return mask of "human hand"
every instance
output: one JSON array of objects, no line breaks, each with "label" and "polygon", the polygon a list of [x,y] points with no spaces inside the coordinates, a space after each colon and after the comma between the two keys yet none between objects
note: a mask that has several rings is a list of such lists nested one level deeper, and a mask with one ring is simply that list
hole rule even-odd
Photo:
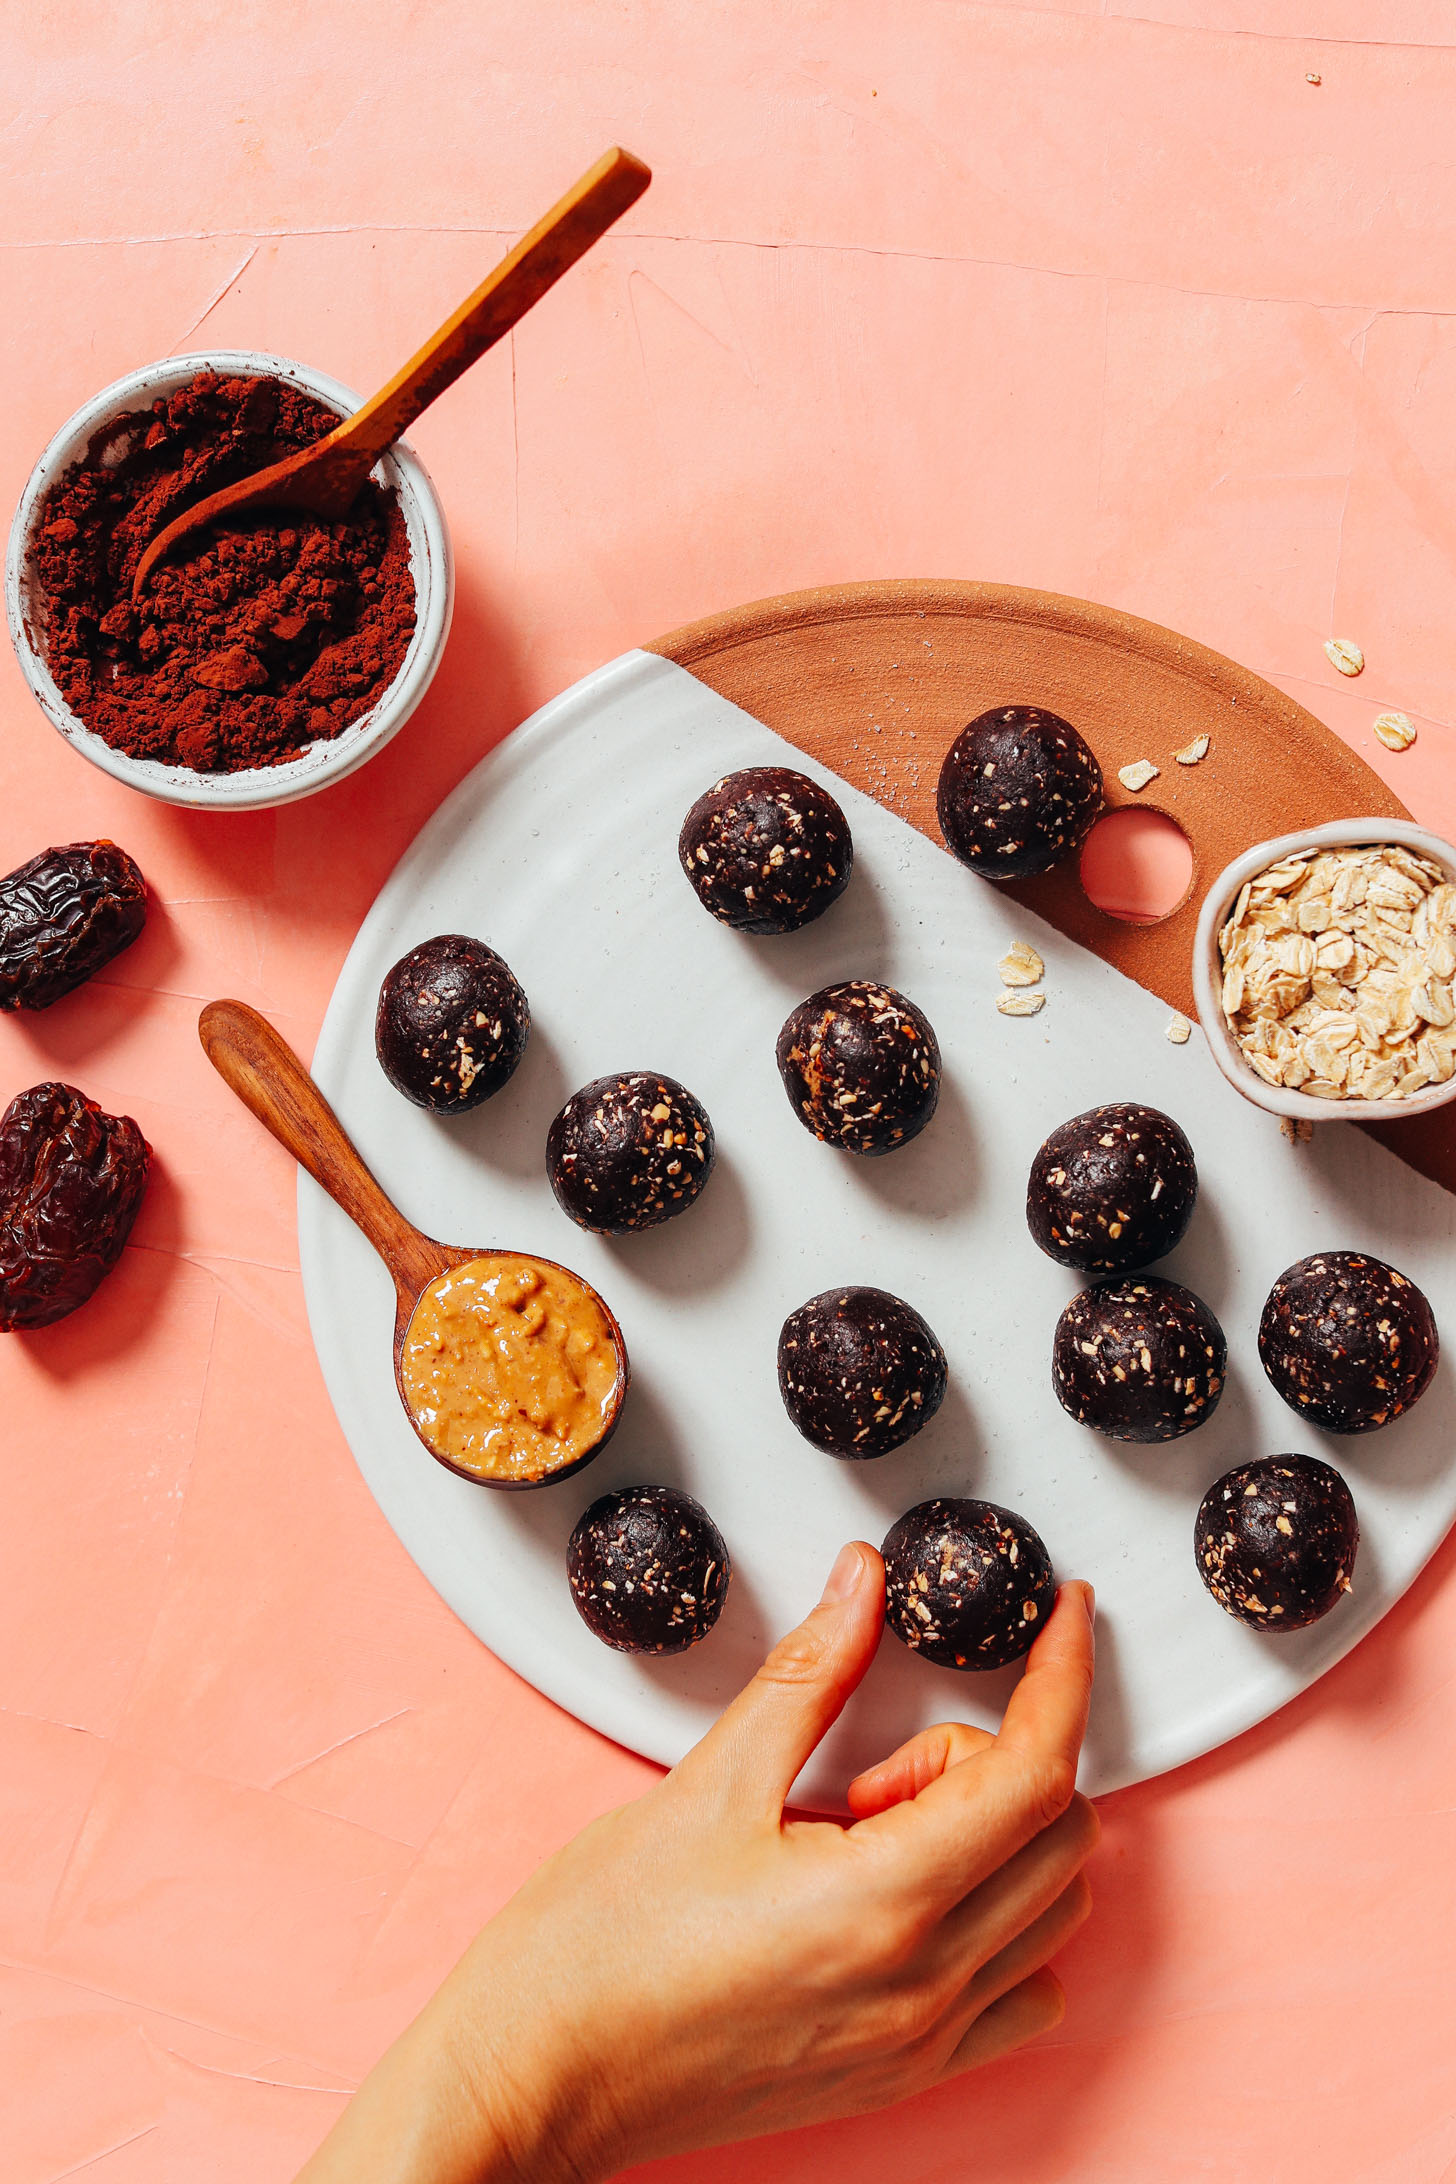
[{"label": "human hand", "polygon": [[1092,1679],[1091,1588],[1064,1585],[995,1735],[954,1723],[926,1731],[850,1786],[851,1825],[784,1818],[793,1781],[870,1664],[883,1620],[884,1566],[871,1546],[843,1549],[822,1600],[683,1761],[638,1801],[604,1816],[547,1861],[480,1935],[427,2009],[379,2065],[298,2184],[593,2184],[641,2160],[886,2106],[999,2056],[1061,2020],[1063,1991],[1046,1964],[1086,1917],[1091,1899],[1081,1869],[1099,1834],[1093,1807],[1073,1790]]}]

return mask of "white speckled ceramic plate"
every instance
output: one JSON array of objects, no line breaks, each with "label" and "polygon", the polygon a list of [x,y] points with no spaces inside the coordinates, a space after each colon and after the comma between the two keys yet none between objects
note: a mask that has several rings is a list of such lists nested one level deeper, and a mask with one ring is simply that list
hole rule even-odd
[{"label": "white speckled ceramic plate", "polygon": [[[602,1291],[622,1321],[635,1372],[621,1430],[596,1464],[552,1489],[508,1496],[465,1483],[428,1459],[402,1415],[391,1372],[392,1286],[366,1244],[307,1178],[300,1185],[301,1252],[310,1319],[330,1394],[365,1479],[415,1563],[480,1638],[549,1697],[616,1740],[664,1763],[677,1759],[813,1598],[845,1537],[880,1539],[901,1511],[933,1494],[977,1494],[1019,1509],[1044,1536],[1060,1574],[1091,1577],[1099,1596],[1099,1679],[1082,1780],[1095,1792],[1153,1775],[1219,1744],[1280,1707],[1348,1650],[1406,1588],[1456,1516],[1448,1364],[1412,1415],[1373,1437],[1335,1442],[1302,1426],[1265,1384],[1254,1341],[1265,1291],[1286,1264],[1320,1247],[1374,1249],[1422,1284],[1443,1327],[1456,1330],[1456,1201],[1343,1123],[1296,1149],[1221,1080],[1199,1039],[1180,1050],[1163,1039],[1167,1006],[979,881],[897,817],[820,770],[682,669],[653,655],[626,654],[535,715],[468,778],[423,831],[383,890],[346,961],[320,1036],[314,1071],[366,1156],[411,1219],[452,1242],[520,1247],[575,1266]],[[1051,1328],[1077,1281],[1031,1246],[1022,1214],[1027,1166],[1045,1132],[1080,1108],[1129,1097],[1168,1109],[1193,1139],[1203,1186],[1188,1238],[1158,1270],[1189,1283],[1217,1312],[1229,1340],[1229,1387],[1209,1424],[1163,1448],[1117,1445],[1071,1424],[1049,1384]],[[1202,1491],[1232,1463],[1285,1449],[1325,1456],[1350,1479],[1364,1534],[1354,1593],[1319,1626],[1279,1641],[1238,1625],[1212,1604],[1195,1573],[1191,1528]],[[774,1348],[784,1314],[814,1292],[841,1281],[883,1285],[921,1309],[947,1348],[951,1387],[939,1416],[900,1452],[861,1467],[835,1463],[796,1436],[777,1398]],[[725,770],[768,761],[820,774],[843,801],[855,835],[855,876],[840,903],[802,934],[773,940],[737,936],[702,912],[676,865],[676,836],[687,805]],[[923,1137],[881,1161],[860,1162],[814,1143],[795,1120],[775,1072],[774,1039],[791,1006],[824,982],[856,974],[887,978],[928,1011],[945,1054],[942,1105]],[[720,1625],[698,1649],[669,1660],[630,1659],[599,1645],[576,1616],[564,1577],[564,1546],[580,1510],[605,1489],[646,1480],[683,1485],[705,1502],[727,1536],[736,1575]],[[595,1075],[636,1067],[668,1071],[706,1101],[719,1141],[718,1171],[692,1210],[648,1235],[614,1241],[582,1235],[556,1207],[543,1172],[546,1127],[565,1095]],[[404,1103],[377,1068],[371,1027],[380,979],[405,948],[448,929],[477,933],[502,951],[527,990],[535,1018],[527,1056],[507,1089],[468,1118],[438,1121]],[[886,1637],[866,1682],[800,1782],[802,1801],[836,1807],[852,1772],[934,1719],[994,1720],[1016,1671],[970,1676],[932,1668]],[[996,959],[1019,936],[1046,958],[1048,1006],[1032,1020],[998,1015]]]}]

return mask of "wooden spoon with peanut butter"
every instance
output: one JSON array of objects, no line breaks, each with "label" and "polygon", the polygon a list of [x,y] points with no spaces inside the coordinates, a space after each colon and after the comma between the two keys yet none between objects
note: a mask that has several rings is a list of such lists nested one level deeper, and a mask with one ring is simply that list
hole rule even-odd
[{"label": "wooden spoon with peanut butter", "polygon": [[382,1190],[299,1058],[260,1013],[236,1000],[208,1003],[199,1017],[199,1037],[209,1059],[238,1097],[356,1224],[384,1261],[396,1286],[394,1370],[405,1412],[430,1454],[459,1475],[492,1487],[518,1490],[553,1483],[589,1462],[605,1444],[618,1422],[630,1375],[625,1344],[616,1318],[590,1284],[561,1265],[526,1253],[443,1245],[409,1223]]}]

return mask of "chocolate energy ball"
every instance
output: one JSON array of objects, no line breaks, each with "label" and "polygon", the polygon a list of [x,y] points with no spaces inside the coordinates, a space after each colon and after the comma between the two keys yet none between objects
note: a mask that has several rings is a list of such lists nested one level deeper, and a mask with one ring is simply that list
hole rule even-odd
[{"label": "chocolate energy ball", "polygon": [[886,1572],[886,1625],[906,1646],[937,1665],[965,1670],[1001,1668],[1027,1652],[1054,1602],[1056,1587],[1046,1547],[1026,1520],[998,1505],[974,1499],[936,1498],[913,1507],[890,1529],[882,1548]]},{"label": "chocolate energy ball", "polygon": [[1410,1408],[1428,1387],[1439,1358],[1439,1337],[1430,1305],[1418,1286],[1392,1267],[1368,1255],[1339,1250],[1307,1257],[1285,1270],[1272,1287],[1263,1309],[1258,1340],[1260,1357],[1273,1388],[1303,1418],[1331,1433],[1360,1434],[1385,1426]]},{"label": "chocolate energy ball", "polygon": [[715,1155],[713,1128],[704,1106],[678,1081],[653,1071],[601,1076],[571,1096],[551,1123],[546,1147],[547,1174],[559,1205],[578,1226],[598,1233],[621,1234],[652,1228],[685,1210],[697,1198],[711,1172]]},{"label": "chocolate energy ball", "polygon": [[687,1650],[707,1635],[719,1617],[731,1577],[731,1563],[722,1535],[701,1505],[686,1493],[662,1485],[645,1485],[607,1493],[589,1507],[572,1531],[568,1551],[568,1581],[578,1613],[597,1638],[619,1651],[670,1655]]},{"label": "chocolate energy ball", "polygon": [[1044,872],[1080,847],[1103,807],[1103,777],[1096,756],[1078,731],[1056,714],[1033,706],[1004,706],[984,713],[962,730],[943,760],[937,791],[937,816],[947,845],[959,860],[991,880],[1024,877]]},{"label": "chocolate energy ball", "polygon": [[477,1107],[503,1087],[519,1064],[529,1036],[530,1011],[526,996],[502,957],[482,941],[462,934],[444,934],[418,945],[391,967],[381,986],[376,1016],[376,1054],[387,1077],[409,1101],[439,1115],[457,1114]]},{"label": "chocolate energy ball", "polygon": [[943,1349],[924,1319],[906,1302],[883,1290],[862,1286],[824,1291],[799,1307],[785,1320],[778,1343],[778,1384],[788,1415],[799,1432],[817,1447],[843,1460],[865,1460],[885,1455],[910,1439],[938,1411],[946,1390],[947,1364]]},{"label": "chocolate energy ball", "polygon": [[1089,1110],[1060,1125],[1044,1142],[1032,1163],[1025,1206],[1032,1238],[1046,1255],[1084,1273],[1119,1272],[1140,1268],[1170,1252],[1186,1231],[1197,1195],[1197,1171],[1192,1149],[1181,1128],[1159,1109],[1118,1102]]},{"label": "chocolate energy ball", "polygon": [[1078,1422],[1117,1440],[1145,1443],[1169,1441],[1190,1432],[1212,1415],[1224,1387],[1226,1338],[1210,1309],[1187,1288],[1163,1278],[1147,1276],[1094,1283],[1069,1302],[1058,1320],[1053,1341],[1053,1385],[1064,1409]]},{"label": "chocolate energy ball", "polygon": [[1308,1456],[1284,1454],[1261,1459],[1230,1471],[1210,1488],[1198,1510],[1194,1548],[1201,1578],[1214,1599],[1233,1617],[1275,1634],[1300,1629],[1322,1618],[1349,1589],[1359,1541],[1359,1526],[1348,1484],[1334,1468]]},{"label": "chocolate energy ball", "polygon": [[806,776],[786,767],[748,768],[724,777],[694,803],[682,825],[678,848],[682,868],[703,906],[729,927],[754,934],[780,934],[800,929],[824,913],[848,885],[854,852],[847,819],[833,796]]},{"label": "chocolate energy ball", "polygon": [[776,1049],[777,1067],[797,1117],[818,1140],[869,1158],[884,1154],[918,1136],[933,1116],[939,1097],[941,1062],[938,1040],[925,1014],[893,988],[861,978],[822,989],[798,1005],[781,1028]]}]

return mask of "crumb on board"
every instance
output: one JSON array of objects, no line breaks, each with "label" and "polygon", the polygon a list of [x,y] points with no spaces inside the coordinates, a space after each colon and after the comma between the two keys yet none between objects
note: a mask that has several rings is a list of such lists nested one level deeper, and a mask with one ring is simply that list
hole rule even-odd
[{"label": "crumb on board", "polygon": [[1015,941],[998,963],[998,972],[1004,986],[1018,988],[1034,986],[1043,978],[1045,970],[1043,959],[1030,945],[1022,941]]}]

